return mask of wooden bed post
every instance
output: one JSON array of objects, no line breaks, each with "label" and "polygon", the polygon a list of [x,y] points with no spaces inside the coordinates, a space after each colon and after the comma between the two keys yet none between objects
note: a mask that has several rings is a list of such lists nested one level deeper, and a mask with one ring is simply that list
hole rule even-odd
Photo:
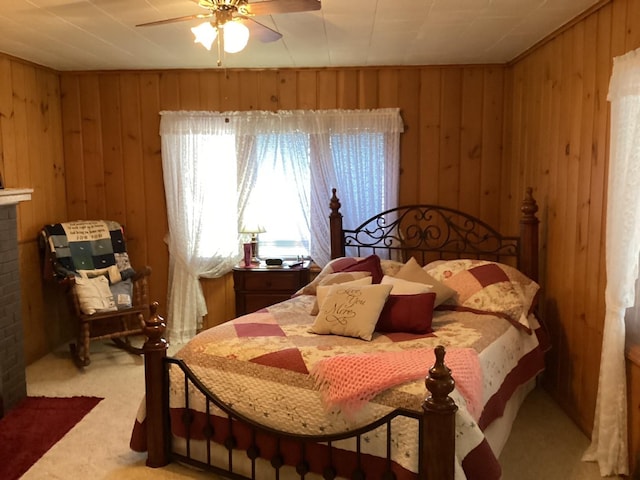
[{"label": "wooden bed post", "polygon": [[538,254],[538,229],[539,221],[536,215],[538,208],[537,202],[533,197],[531,187],[527,187],[524,200],[522,201],[521,208],[522,215],[520,221],[520,240],[519,267],[521,271],[534,281],[538,282],[538,267],[539,263]]},{"label": "wooden bed post", "polygon": [[167,400],[167,374],[164,359],[167,354],[167,342],[165,338],[166,324],[161,316],[157,314],[158,302],[151,303],[149,318],[145,321],[144,334],[148,337],[143,346],[145,369],[146,399],[146,412],[147,450],[148,454],[146,464],[150,467],[160,467],[169,464],[168,447],[167,443],[169,426],[167,417],[165,413],[168,409],[166,404]]},{"label": "wooden bed post", "polygon": [[344,256],[345,253],[343,231],[342,215],[339,211],[341,205],[336,195],[336,188],[333,188],[330,203],[331,212],[329,217],[330,219],[330,235],[331,259]]},{"label": "wooden bed post", "polygon": [[454,480],[455,467],[455,414],[458,408],[449,394],[453,391],[455,385],[450,369],[444,364],[445,348],[440,345],[435,348],[435,364],[429,371],[425,384],[430,394],[426,398],[422,406],[424,413],[421,436],[423,441],[419,471],[428,480]]}]

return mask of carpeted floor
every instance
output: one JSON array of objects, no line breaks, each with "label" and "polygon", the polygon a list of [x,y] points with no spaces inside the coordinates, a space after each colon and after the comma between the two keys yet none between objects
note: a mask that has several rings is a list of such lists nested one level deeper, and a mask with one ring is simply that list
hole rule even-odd
[{"label": "carpeted floor", "polygon": [[[54,479],[67,480],[81,479],[156,480],[200,479],[212,477],[176,464],[160,469],[151,469],[145,466],[145,456],[130,450],[128,446],[130,433],[144,390],[143,358],[126,353],[107,344],[92,343],[92,364],[83,371],[77,370],[64,347],[27,367],[28,396],[93,396],[105,398],[93,410],[43,456],[22,478],[26,480]],[[596,464],[580,462],[580,458],[589,441],[544,392],[536,388],[527,398],[514,425],[513,431],[500,459],[503,469],[503,480],[594,480],[600,478]]]}]

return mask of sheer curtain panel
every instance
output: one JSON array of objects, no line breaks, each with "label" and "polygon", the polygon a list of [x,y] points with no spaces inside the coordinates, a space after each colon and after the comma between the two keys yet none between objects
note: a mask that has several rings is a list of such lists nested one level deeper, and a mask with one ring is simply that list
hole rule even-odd
[{"label": "sheer curtain panel", "polygon": [[627,401],[625,366],[625,311],[635,304],[635,283],[638,276],[638,261],[640,253],[640,49],[614,59],[613,70],[610,82],[608,98],[611,103],[611,118],[606,235],[606,266],[607,282],[605,292],[606,307],[596,409],[591,444],[584,456],[584,460],[597,461],[602,475],[628,474]]},{"label": "sheer curtain panel", "polygon": [[161,136],[163,172],[169,229],[167,240],[170,256],[167,325],[169,340],[175,343],[182,343],[193,337],[207,312],[199,277],[220,277],[228,272],[239,258],[238,220],[237,213],[237,175],[234,132],[232,123],[227,121],[224,116],[213,116],[206,112],[161,112],[160,132]]}]

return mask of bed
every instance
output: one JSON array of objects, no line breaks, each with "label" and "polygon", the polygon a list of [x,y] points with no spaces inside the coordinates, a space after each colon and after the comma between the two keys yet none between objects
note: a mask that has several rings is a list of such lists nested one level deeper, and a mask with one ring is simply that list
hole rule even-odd
[{"label": "bed", "polygon": [[174,460],[230,478],[266,478],[498,479],[501,475],[498,457],[522,401],[542,371],[547,339],[536,315],[538,291],[538,232],[537,205],[529,188],[521,205],[520,236],[505,236],[473,216],[448,208],[429,205],[404,206],[378,214],[351,231],[343,228],[341,206],[335,190],[330,201],[331,260],[311,282],[290,299],[199,333],[172,358],[168,357],[164,320],[158,315],[156,304],[146,325],[145,362],[146,393],[132,433],[131,448],[147,452],[147,466],[160,467]]}]

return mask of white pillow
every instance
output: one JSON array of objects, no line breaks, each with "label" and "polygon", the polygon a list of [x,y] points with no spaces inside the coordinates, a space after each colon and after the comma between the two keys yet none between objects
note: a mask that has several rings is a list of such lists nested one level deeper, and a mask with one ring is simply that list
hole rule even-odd
[{"label": "white pillow", "polygon": [[102,275],[94,278],[88,278],[76,277],[74,287],[79,303],[81,311],[85,314],[91,315],[97,312],[108,311],[116,311],[117,307],[112,293],[109,287],[109,282],[106,277]]},{"label": "white pillow", "polygon": [[366,285],[352,285],[338,284],[331,287],[309,332],[319,334],[333,334],[354,337],[369,341],[371,338],[381,312],[393,286],[380,284]]},{"label": "white pillow", "polygon": [[391,294],[398,295],[409,295],[433,292],[432,285],[423,283],[410,281],[385,275],[380,284],[385,284],[392,285]]}]

